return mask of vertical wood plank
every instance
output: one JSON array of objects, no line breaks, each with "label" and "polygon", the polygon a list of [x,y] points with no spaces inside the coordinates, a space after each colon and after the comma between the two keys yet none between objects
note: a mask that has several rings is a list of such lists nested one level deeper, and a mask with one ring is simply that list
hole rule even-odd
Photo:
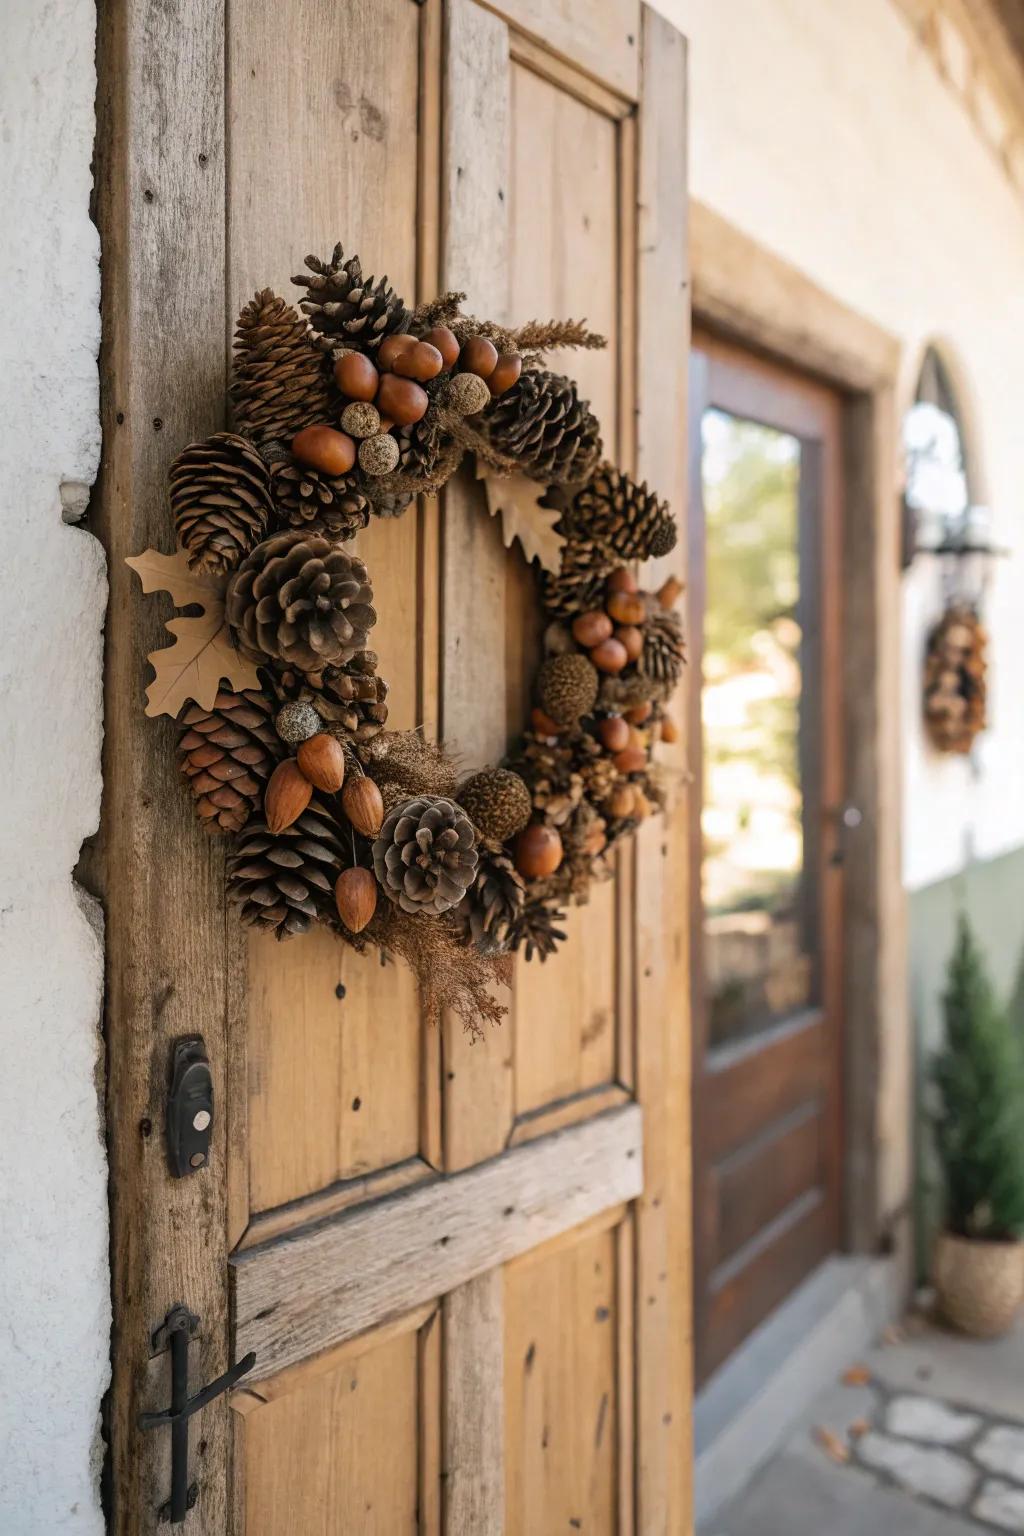
[{"label": "vertical wood plank", "polygon": [[[637,1206],[637,1528],[647,1536],[666,1536],[691,1529],[691,1373],[690,1024],[687,983],[689,854],[683,777],[684,747],[665,754],[680,786],[664,819],[642,826],[637,841],[638,937],[638,1021],[637,1092],[644,1109],[644,1192]],[[686,375],[689,334],[686,157],[686,53],[684,37],[646,5],[642,14],[642,84],[639,117],[638,349],[638,473],[670,500],[682,519],[686,488]],[[685,536],[674,552],[652,566],[653,586],[671,571],[683,575]]]},{"label": "vertical wood plank", "polygon": [[[225,395],[224,14],[219,0],[114,0],[100,12],[97,193],[103,247],[102,472],[92,504],[109,559],[110,589],[105,682],[104,799],[100,838],[100,880],[107,924],[106,1024],[115,1332],[110,1416],[112,1531],[137,1536],[158,1531],[157,1509],[169,1496],[169,1435],[137,1429],[138,1412],[166,1408],[171,1388],[168,1355],[150,1358],[150,1337],[174,1302],[182,1301],[202,1318],[190,1361],[194,1384],[210,1380],[227,1365],[225,1116],[214,1118],[210,1168],[194,1177],[172,1181],[166,1170],[163,1121],[171,1045],[184,1034],[203,1033],[210,1058],[217,1107],[225,1105],[226,971],[222,849],[197,829],[174,767],[172,723],[144,718],[145,655],[168,641],[160,621],[170,610],[143,594],[123,559],[151,544],[166,549],[171,541],[165,482],[169,462],[183,445],[222,426]],[[207,1443],[201,1463],[192,1455],[199,1500],[181,1530],[222,1534],[229,1526],[230,1415],[222,1399],[201,1410],[191,1440]]]},{"label": "vertical wood plank", "polygon": [[[442,287],[467,291],[470,311],[503,320],[508,309],[508,202],[510,123],[509,40],[505,23],[470,0],[450,0],[445,12],[442,150]],[[445,744],[462,754],[467,765],[500,761],[506,749],[505,697],[494,662],[505,652],[505,554],[497,522],[488,516],[482,486],[473,482],[471,467],[464,467],[443,493],[441,719]],[[445,1162],[450,1171],[499,1153],[508,1137],[513,1113],[512,1046],[510,1020],[476,1047],[469,1042],[457,1018],[444,1023]]]},{"label": "vertical wood plank", "polygon": [[445,1536],[499,1536],[505,1527],[504,1290],[504,1273],[499,1267],[453,1290],[444,1299],[444,1526]]}]

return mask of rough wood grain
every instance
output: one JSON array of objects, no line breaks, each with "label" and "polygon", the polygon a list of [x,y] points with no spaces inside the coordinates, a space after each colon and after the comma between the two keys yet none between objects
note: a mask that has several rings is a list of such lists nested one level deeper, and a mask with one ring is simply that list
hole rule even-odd
[{"label": "rough wood grain", "polygon": [[[666,752],[670,770],[676,770],[677,793],[663,821],[644,825],[637,838],[638,1006],[637,1094],[645,1113],[645,1190],[637,1208],[636,1337],[637,1529],[647,1536],[666,1536],[691,1529],[691,1373],[690,1024],[688,994],[688,816],[682,782],[686,751],[682,743]],[[642,90],[639,118],[638,196],[641,213],[637,247],[638,299],[638,473],[681,510],[686,502],[686,366],[689,337],[689,307],[687,303],[686,50],[683,37],[646,5],[643,9]],[[671,555],[650,565],[654,587],[671,572],[684,576],[684,536]]]},{"label": "rough wood grain", "polygon": [[257,1373],[270,1373],[450,1290],[623,1199],[633,1198],[641,1191],[641,1110],[630,1104],[574,1128],[510,1152],[487,1163],[324,1223],[308,1232],[236,1255],[232,1260],[236,1348],[258,1351]]},{"label": "rough wood grain", "polygon": [[547,50],[579,67],[631,101],[636,101],[639,88],[639,56],[640,8],[638,0],[562,0],[556,5],[547,0],[484,0],[517,29],[541,42]]},{"label": "rough wood grain", "polygon": [[[167,1173],[163,1133],[165,1094],[172,1041],[185,1034],[204,1034],[213,1070],[215,1104],[224,1103],[225,941],[222,847],[197,829],[175,768],[172,724],[144,717],[145,656],[164,642],[165,599],[144,598],[124,559],[149,545],[168,548],[171,538],[165,479],[169,463],[181,446],[224,425],[224,24],[222,4],[187,0],[170,7],[155,0],[123,0],[103,7],[100,19],[97,208],[103,244],[102,473],[92,504],[109,559],[110,590],[105,681],[104,799],[99,851],[108,958],[106,1012],[115,1338],[110,1416],[112,1531],[137,1536],[157,1531],[157,1508],[169,1495],[169,1435],[138,1431],[137,1414],[168,1406],[170,1372],[166,1353],[150,1359],[150,1337],[174,1302],[184,1302],[203,1319],[190,1363],[195,1385],[211,1379],[228,1364],[225,1247],[225,1117],[214,1117],[210,1170],[178,1181]],[[229,1416],[223,1400],[201,1410],[191,1441],[206,1440],[206,1458],[191,1465],[200,1496],[182,1530],[220,1536],[228,1525]]]},{"label": "rough wood grain", "polygon": [[445,1536],[469,1536],[505,1530],[504,1273],[495,1268],[450,1292],[443,1301],[444,1349],[444,1443],[443,1460]]}]

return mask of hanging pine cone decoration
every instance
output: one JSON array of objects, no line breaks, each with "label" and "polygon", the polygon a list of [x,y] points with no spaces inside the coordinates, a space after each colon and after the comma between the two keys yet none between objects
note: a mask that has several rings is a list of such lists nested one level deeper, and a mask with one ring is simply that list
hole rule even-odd
[{"label": "hanging pine cone decoration", "polygon": [[528,898],[520,911],[508,926],[508,948],[513,951],[522,950],[528,963],[536,955],[542,962],[552,955],[567,936],[566,931],[558,925],[565,921],[566,913],[556,906],[542,900]]},{"label": "hanging pine cone decoration", "polygon": [[239,832],[253,812],[259,809],[268,777],[284,752],[273,721],[273,704],[259,689],[236,692],[221,688],[209,710],[193,702],[184,708],[179,722],[184,729],[178,743],[180,768],[194,794],[196,813],[207,831]]},{"label": "hanging pine cone decoration", "polygon": [[368,632],[376,621],[367,569],[361,560],[320,536],[288,532],[271,537],[256,547],[230,579],[226,597],[226,614],[233,640],[240,652],[260,666],[274,661],[311,674],[320,673],[325,666],[342,665],[366,647]]},{"label": "hanging pine cone decoration", "polygon": [[304,319],[270,289],[264,289],[241,310],[235,335],[233,377],[230,393],[234,404],[234,422],[239,431],[261,443],[276,439],[288,439],[306,425],[331,420],[331,397],[325,360]]},{"label": "hanging pine cone decoration", "polygon": [[976,737],[986,727],[987,635],[976,613],[966,604],[951,605],[929,636],[925,666],[924,709],[926,727],[933,743],[940,751],[965,755],[969,753]]},{"label": "hanging pine cone decoration", "polygon": [[306,289],[307,297],[299,305],[329,350],[337,346],[352,346],[373,353],[386,336],[407,330],[410,316],[402,301],[388,285],[386,277],[377,282],[371,277],[364,280],[358,255],[345,260],[340,242],[327,263],[311,255],[304,259],[310,273],[296,275],[292,282]]},{"label": "hanging pine cone decoration", "polygon": [[649,697],[664,700],[673,692],[680,679],[685,659],[685,646],[681,620],[674,611],[655,607],[643,628],[643,648],[637,667],[638,673],[652,685]]},{"label": "hanging pine cone decoration", "polygon": [[459,910],[459,915],[469,940],[482,954],[502,953],[509,948],[514,927],[525,902],[525,883],[500,841],[486,839],[478,845],[479,862],[476,876]]},{"label": "hanging pine cone decoration", "polygon": [[402,802],[387,816],[372,851],[376,877],[389,898],[407,913],[417,915],[439,915],[460,904],[476,875],[478,860],[475,832],[471,821],[461,807],[448,799],[424,796]]},{"label": "hanging pine cone decoration", "polygon": [[306,932],[314,920],[335,922],[334,885],[347,860],[343,834],[327,803],[315,790],[307,807],[292,824],[281,833],[271,834],[262,815],[252,818],[240,834],[227,864],[227,893],[230,901],[240,906],[240,918],[245,924],[273,933],[279,940]]},{"label": "hanging pine cone decoration", "polygon": [[321,535],[335,541],[350,541],[370,520],[370,505],[366,496],[352,486],[349,477],[333,477],[288,458],[272,463],[270,474],[272,491],[278,524]]},{"label": "hanging pine cone decoration", "polygon": [[187,553],[189,566],[214,576],[227,575],[264,536],[272,511],[269,470],[261,457],[245,439],[232,433],[216,433],[207,440],[190,445],[174,460],[169,473],[170,500],[178,542]]},{"label": "hanging pine cone decoration", "polygon": [[615,564],[664,556],[674,548],[677,540],[677,527],[666,503],[608,463],[603,463],[575,497],[563,521],[575,545],[598,546]]},{"label": "hanging pine cone decoration", "polygon": [[499,453],[517,461],[517,471],[539,482],[564,486],[582,485],[589,479],[601,456],[600,425],[586,402],[579,399],[574,381],[546,370],[530,369],[523,371],[518,383],[498,398],[482,419],[482,429],[492,447]]}]

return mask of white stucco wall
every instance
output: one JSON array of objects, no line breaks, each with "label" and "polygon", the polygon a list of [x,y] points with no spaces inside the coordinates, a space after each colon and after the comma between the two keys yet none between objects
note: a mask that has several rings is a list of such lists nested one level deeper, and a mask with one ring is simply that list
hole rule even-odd
[{"label": "white stucco wall", "polygon": [[991,728],[980,745],[981,777],[975,780],[967,763],[938,756],[926,745],[919,719],[920,667],[926,630],[939,614],[940,586],[934,562],[919,559],[905,580],[903,707],[905,775],[904,876],[911,889],[945,877],[961,866],[967,846],[984,859],[1024,844],[1024,436],[1024,204],[963,108],[890,0],[654,0],[689,39],[691,193],[902,340],[902,403],[911,402],[926,343],[939,341],[965,388],[983,494],[993,509],[995,538],[1016,553],[998,569],[986,610],[991,636]]},{"label": "white stucco wall", "polygon": [[0,825],[0,1426],[0,1530],[7,1536],[101,1533],[99,1404],[107,1383],[109,1348],[106,1174],[100,1110],[100,1027],[103,956],[100,917],[71,879],[83,839],[95,830],[100,816],[101,638],[106,589],[103,552],[91,533],[70,525],[84,513],[99,454],[97,354],[99,338],[98,235],[89,218],[95,94],[95,12],[91,0],[8,0],[0,9],[0,264],[4,277],[0,354],[0,520],[4,592],[0,600],[0,741],[5,795]]}]

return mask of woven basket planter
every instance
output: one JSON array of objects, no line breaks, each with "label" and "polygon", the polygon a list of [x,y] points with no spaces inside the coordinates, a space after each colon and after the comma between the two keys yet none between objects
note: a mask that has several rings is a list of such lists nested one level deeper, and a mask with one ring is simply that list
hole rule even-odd
[{"label": "woven basket planter", "polygon": [[976,1337],[994,1337],[1009,1331],[1024,1300],[1024,1244],[1017,1242],[992,1242],[967,1239],[944,1232],[939,1236],[935,1258],[935,1281],[940,1309],[945,1318],[959,1330]]}]

